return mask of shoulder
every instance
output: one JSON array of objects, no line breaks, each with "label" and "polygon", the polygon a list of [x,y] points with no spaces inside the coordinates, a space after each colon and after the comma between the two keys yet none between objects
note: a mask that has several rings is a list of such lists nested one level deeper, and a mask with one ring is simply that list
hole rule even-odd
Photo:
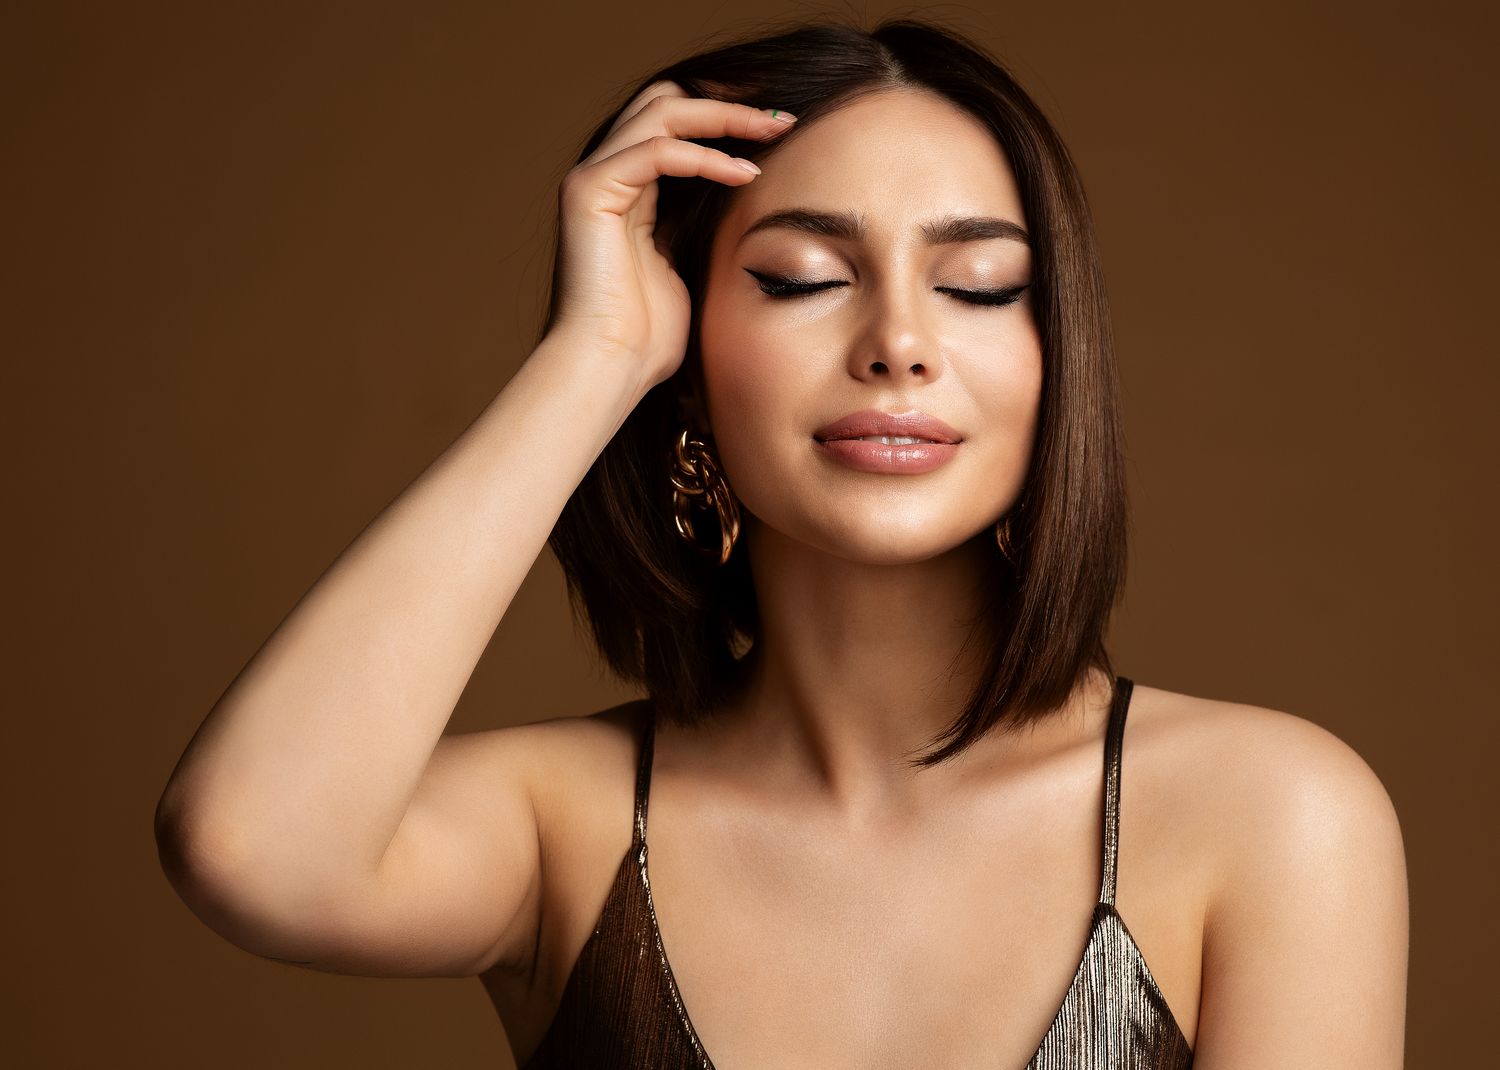
[{"label": "shoulder", "polygon": [[540,720],[475,731],[444,734],[438,742],[432,765],[435,774],[469,784],[472,793],[508,792],[520,785],[540,820],[545,812],[592,798],[590,791],[579,792],[580,786],[597,785],[602,791],[626,781],[633,785],[645,710],[644,700],[632,700],[586,715],[560,715]]},{"label": "shoulder", "polygon": [[475,777],[491,778],[497,771],[520,778],[544,793],[553,775],[573,776],[611,770],[617,771],[622,759],[629,765],[628,751],[638,754],[646,700],[632,700],[588,714],[559,715],[533,721],[480,730],[445,734],[439,741],[439,755],[446,754],[463,763]]},{"label": "shoulder", "polygon": [[589,829],[602,828],[606,837],[624,828],[628,838],[633,812],[634,785],[648,705],[639,698],[584,715],[562,715],[474,734],[485,739],[478,745],[492,755],[491,769],[498,767],[513,773],[527,785],[544,849],[589,835]]},{"label": "shoulder", "polygon": [[613,768],[627,752],[639,752],[640,737],[648,707],[645,699],[634,699],[587,714],[559,715],[474,734],[491,737],[491,747],[507,747],[538,776],[569,770],[593,770],[600,764]]},{"label": "shoulder", "polygon": [[[577,928],[572,923],[608,885],[610,872],[631,842],[635,777],[645,716],[649,708],[643,700],[632,700],[589,714],[560,716],[441,738],[432,765],[444,779],[468,785],[459,804],[486,825],[485,838],[508,841],[513,857],[529,854],[536,861],[536,894],[527,911],[516,919],[517,935],[508,942],[510,953],[499,956],[488,983],[505,987],[547,972],[548,962],[534,960],[552,949],[556,927]],[[503,824],[502,815],[515,813],[518,806],[527,810],[524,834],[517,818]]]},{"label": "shoulder", "polygon": [[1401,849],[1401,833],[1395,807],[1381,780],[1361,755],[1338,735],[1309,719],[1290,712],[1253,705],[1180,694],[1155,688],[1141,688],[1151,709],[1149,731],[1194,798],[1195,805],[1231,850],[1222,858],[1226,877],[1248,865],[1289,864],[1298,855],[1316,854],[1325,866],[1339,863],[1325,854],[1337,845],[1342,859],[1361,844],[1367,853]]},{"label": "shoulder", "polygon": [[1201,1037],[1222,1056],[1235,1055],[1255,1062],[1300,1061],[1335,1067],[1399,1065],[1404,1006],[1408,932],[1407,880],[1403,839],[1397,812],[1380,778],[1356,750],[1333,732],[1300,715],[1280,710],[1143,688],[1143,734],[1154,738],[1152,766],[1173,771],[1172,803],[1188,818],[1196,842],[1207,845]]}]

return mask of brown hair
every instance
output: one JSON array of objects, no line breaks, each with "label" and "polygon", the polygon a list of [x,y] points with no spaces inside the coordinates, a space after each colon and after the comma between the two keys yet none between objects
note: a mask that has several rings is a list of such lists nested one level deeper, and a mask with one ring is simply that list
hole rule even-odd
[{"label": "brown hair", "polygon": [[[1123,585],[1126,554],[1126,507],[1117,379],[1108,306],[1085,192],[1066,148],[1046,117],[1001,63],[959,32],[931,22],[904,18],[880,23],[872,32],[832,20],[796,25],[692,55],[646,77],[625,96],[627,101],[653,82],[670,79],[691,95],[792,111],[801,121],[782,141],[859,96],[896,87],[934,92],[977,118],[991,131],[1013,167],[1032,239],[1034,300],[1044,363],[1037,436],[1025,482],[1010,518],[1011,564],[995,549],[987,608],[970,633],[985,644],[983,673],[965,708],[913,764],[925,766],[952,758],[997,724],[1020,728],[1061,707],[1091,666],[1114,675],[1103,637]],[[666,176],[659,179],[658,230],[693,299],[690,338],[681,369],[647,393],[602,452],[563,510],[548,542],[564,570],[573,611],[585,617],[598,650],[615,674],[645,687],[660,716],[683,724],[701,721],[741,678],[743,646],[753,641],[758,624],[754,591],[742,546],[722,568],[682,540],[674,528],[669,473],[671,445],[684,424],[679,399],[685,376],[699,382],[697,335],[708,252],[731,191],[717,182]],[[775,152],[776,146],[724,137],[700,142],[754,160]],[[623,102],[589,137],[578,162],[595,150],[623,109]],[[550,328],[558,307],[555,273],[542,335]]]}]

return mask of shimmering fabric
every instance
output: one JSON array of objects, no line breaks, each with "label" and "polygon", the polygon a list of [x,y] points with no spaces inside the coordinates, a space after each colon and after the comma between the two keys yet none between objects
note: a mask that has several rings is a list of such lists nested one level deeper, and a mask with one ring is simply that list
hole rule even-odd
[{"label": "shimmering fabric", "polygon": [[[637,777],[633,837],[594,930],[573,967],[559,1008],[543,1039],[521,1070],[584,1068],[594,1070],[714,1070],[685,1009],[662,944],[651,897],[647,868],[646,820],[655,722],[647,721]],[[1192,1066],[1192,1053],[1114,902],[1117,868],[1122,739],[1133,681],[1118,675],[1105,741],[1102,876],[1100,896],[1082,957],[1059,1011],[1024,1070],[1180,1070]]]}]

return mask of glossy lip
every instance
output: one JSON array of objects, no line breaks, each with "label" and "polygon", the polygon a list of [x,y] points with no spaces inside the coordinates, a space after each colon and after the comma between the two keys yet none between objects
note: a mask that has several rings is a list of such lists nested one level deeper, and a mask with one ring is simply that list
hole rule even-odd
[{"label": "glossy lip", "polygon": [[[918,410],[895,414],[873,409],[865,409],[847,415],[818,429],[813,436],[820,442],[858,438],[867,435],[902,436],[923,438],[938,444],[957,444],[963,437],[947,424]],[[903,448],[886,445],[886,449]]]},{"label": "glossy lip", "polygon": [[858,471],[886,474],[916,474],[932,471],[949,461],[959,448],[957,443],[921,442],[901,445],[885,444],[857,439],[831,439],[814,445],[823,454]]},{"label": "glossy lip", "polygon": [[[848,415],[819,429],[814,435],[819,451],[857,471],[889,474],[916,474],[934,470],[952,458],[962,437],[947,424],[918,410],[895,414],[866,409]],[[897,445],[860,440],[863,435],[901,436],[922,438],[928,441]]]}]

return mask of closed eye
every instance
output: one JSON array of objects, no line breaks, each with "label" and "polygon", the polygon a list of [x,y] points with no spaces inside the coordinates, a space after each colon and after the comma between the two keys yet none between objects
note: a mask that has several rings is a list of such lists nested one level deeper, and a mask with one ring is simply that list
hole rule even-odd
[{"label": "closed eye", "polygon": [[746,269],[758,282],[763,292],[773,297],[788,297],[805,295],[848,284],[841,280],[814,281],[771,275]]},{"label": "closed eye", "polygon": [[[762,291],[771,297],[782,298],[803,296],[849,284],[842,280],[809,280],[773,275],[744,269],[756,279]],[[934,287],[937,292],[945,293],[971,305],[1002,306],[1011,304],[1018,300],[1030,284],[1011,287],[989,290],[969,290],[950,287]]]}]

